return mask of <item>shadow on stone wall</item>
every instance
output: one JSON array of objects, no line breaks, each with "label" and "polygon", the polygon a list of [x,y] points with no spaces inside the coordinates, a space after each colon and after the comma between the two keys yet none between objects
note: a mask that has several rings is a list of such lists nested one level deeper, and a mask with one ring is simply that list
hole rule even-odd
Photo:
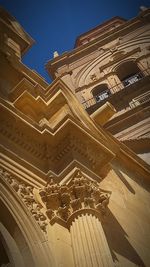
[{"label": "shadow on stone wall", "polygon": [[127,181],[121,172],[122,171],[128,176],[130,176],[132,180],[147,191],[150,192],[150,184],[149,179],[146,178],[148,177],[145,177],[138,173],[138,171],[136,169],[132,170],[130,168],[130,170],[123,165],[125,164],[121,164],[121,161],[120,164],[116,163],[113,164],[113,168],[116,173],[120,178],[125,185],[129,190],[131,193],[135,193],[134,189],[131,186]]},{"label": "shadow on stone wall", "polygon": [[119,169],[115,168],[114,169],[115,173],[117,174],[120,179],[131,193],[134,194],[135,194],[135,191],[130,184],[126,179]]},{"label": "shadow on stone wall", "polygon": [[129,242],[127,238],[128,236],[119,223],[112,213],[111,213],[109,209],[109,213],[107,219],[107,223],[105,222],[103,223],[103,227],[106,237],[112,256],[114,262],[119,261],[116,254],[115,253],[119,254],[130,261],[138,266],[142,267],[146,267],[144,263],[136,251]]}]

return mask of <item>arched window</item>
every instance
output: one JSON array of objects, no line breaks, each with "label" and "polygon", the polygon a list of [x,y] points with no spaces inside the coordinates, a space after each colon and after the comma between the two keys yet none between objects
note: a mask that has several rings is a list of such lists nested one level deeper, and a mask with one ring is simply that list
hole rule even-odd
[{"label": "arched window", "polygon": [[119,79],[120,79],[124,86],[128,86],[134,83],[142,78],[143,76],[139,68],[136,63],[132,61],[128,61],[123,63],[116,69],[116,73],[117,73]]},{"label": "arched window", "polygon": [[110,93],[111,94],[109,89],[108,88],[107,84],[101,84],[97,86],[92,90],[93,97],[96,99],[96,102],[99,102],[109,97]]}]

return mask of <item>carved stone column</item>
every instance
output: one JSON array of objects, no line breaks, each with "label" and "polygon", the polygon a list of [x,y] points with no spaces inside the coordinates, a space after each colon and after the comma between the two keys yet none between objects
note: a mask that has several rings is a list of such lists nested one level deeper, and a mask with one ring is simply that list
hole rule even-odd
[{"label": "carved stone column", "polygon": [[75,264],[76,267],[110,267],[114,265],[112,259],[111,255],[106,239],[101,223],[101,221],[107,212],[107,206],[109,202],[110,192],[101,189],[96,181],[93,181],[84,177],[80,170],[77,170],[74,174],[72,178],[67,184],[63,185],[58,184],[54,182],[54,179],[51,179],[47,184],[45,188],[39,191],[39,194],[41,198],[41,204],[43,201],[43,206],[46,210],[46,214],[49,219],[51,224],[58,223],[62,225],[70,230]]},{"label": "carved stone column", "polygon": [[76,267],[110,267],[114,266],[114,265],[109,248],[107,242],[101,223],[98,218],[97,218],[91,214],[86,214],[84,215],[78,216],[72,223],[71,227],[70,228],[72,243],[74,258]]}]

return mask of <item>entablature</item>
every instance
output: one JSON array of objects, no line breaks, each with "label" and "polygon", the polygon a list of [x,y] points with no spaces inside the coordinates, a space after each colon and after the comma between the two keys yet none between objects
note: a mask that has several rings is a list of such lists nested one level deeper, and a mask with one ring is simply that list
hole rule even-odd
[{"label": "entablature", "polygon": [[[16,117],[15,110],[13,112],[9,109],[1,105],[2,116],[1,117],[1,129],[2,143],[6,148],[11,150],[24,158],[24,160],[29,161],[34,165],[46,172],[51,169],[55,172],[59,173],[70,163],[74,160],[81,161],[83,165],[87,166],[93,171],[97,173],[102,168],[110,162],[114,156],[114,152],[111,152],[109,148],[106,147],[107,142],[105,140],[101,141],[96,138],[82,123],[75,118],[71,117],[66,117],[55,125],[55,128],[50,127],[50,124],[39,124],[37,123],[31,124],[31,121],[27,123],[24,119],[19,116],[19,114]],[[8,107],[11,108],[12,106]]]}]

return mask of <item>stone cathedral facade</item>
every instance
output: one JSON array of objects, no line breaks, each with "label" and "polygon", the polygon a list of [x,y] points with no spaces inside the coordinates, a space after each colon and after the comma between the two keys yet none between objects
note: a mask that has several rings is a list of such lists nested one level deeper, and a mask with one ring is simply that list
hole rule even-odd
[{"label": "stone cathedral facade", "polygon": [[150,145],[149,139],[150,135],[149,113],[150,93],[149,89],[150,75],[150,12],[148,8],[142,7],[137,17],[127,21],[119,17],[115,17],[77,38],[74,49],[61,55],[54,53],[54,58],[46,64],[46,69],[54,81],[49,84],[38,74],[23,64],[21,58],[35,42],[14,18],[4,10],[0,8],[0,154],[0,267],[129,267],[135,266],[142,267],[150,267],[150,169],[149,165]]}]

